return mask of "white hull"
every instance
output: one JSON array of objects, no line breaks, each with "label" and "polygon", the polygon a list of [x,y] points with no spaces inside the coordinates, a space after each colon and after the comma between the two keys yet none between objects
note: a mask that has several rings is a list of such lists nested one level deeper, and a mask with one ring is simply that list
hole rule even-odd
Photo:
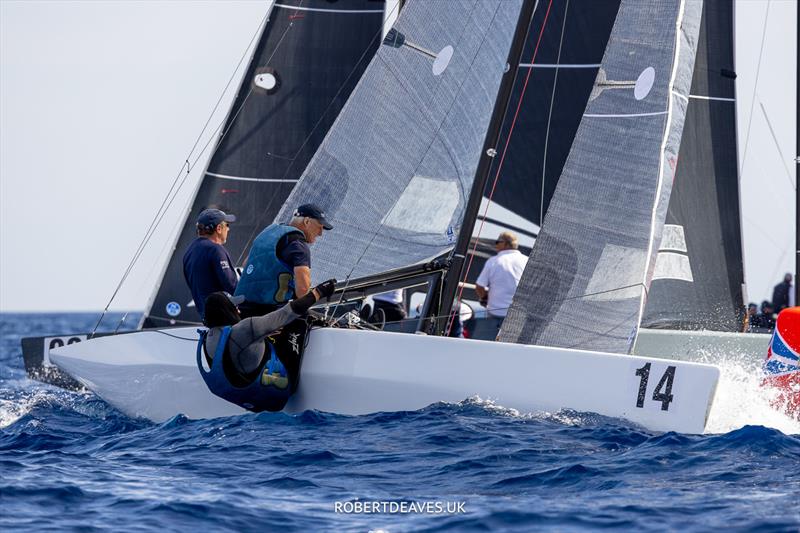
[{"label": "white hull", "polygon": [[[416,410],[440,401],[457,402],[476,395],[522,412],[554,412],[566,408],[628,419],[652,430],[702,433],[720,373],[717,368],[701,364],[564,349],[394,333],[326,328],[312,331],[306,350],[299,389],[285,410],[293,413],[310,409],[353,415],[385,411]],[[50,351],[53,362],[127,415],[161,422],[181,413],[190,418],[208,418],[244,413],[241,409],[209,393],[195,365],[196,331],[193,327],[158,331],[152,330],[95,339]],[[658,385],[670,365],[675,368],[671,392],[673,398],[664,411],[662,402],[652,399]],[[649,378],[644,391],[640,391],[644,379],[636,372],[648,363]]]}]

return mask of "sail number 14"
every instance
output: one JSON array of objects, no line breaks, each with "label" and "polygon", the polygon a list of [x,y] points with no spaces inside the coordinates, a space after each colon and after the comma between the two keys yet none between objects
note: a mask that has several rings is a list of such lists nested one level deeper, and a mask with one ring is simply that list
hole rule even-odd
[{"label": "sail number 14", "polygon": [[[672,390],[676,367],[674,366],[668,366],[658,382],[652,395],[652,401],[661,402],[661,411],[669,411],[669,405],[673,400]],[[638,408],[643,408],[651,369],[651,363],[646,363],[644,366],[636,370],[635,375],[640,377],[636,406]]]}]

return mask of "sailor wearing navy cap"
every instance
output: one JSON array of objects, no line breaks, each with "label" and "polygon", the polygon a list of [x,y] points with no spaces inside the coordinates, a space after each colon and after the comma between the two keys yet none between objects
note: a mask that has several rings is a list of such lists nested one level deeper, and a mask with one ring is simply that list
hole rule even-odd
[{"label": "sailor wearing navy cap", "polygon": [[261,315],[275,310],[290,300],[304,296],[309,291],[311,284],[311,254],[309,246],[326,231],[333,228],[322,209],[314,204],[303,204],[296,209],[289,224],[273,224],[264,229],[254,240],[240,280],[235,295],[245,297],[245,302],[239,306],[243,317]]},{"label": "sailor wearing navy cap", "polygon": [[227,240],[229,229],[229,224],[235,221],[237,217],[214,208],[202,210],[197,219],[197,237],[190,245],[183,256],[183,264],[184,276],[192,294],[193,299],[198,312],[203,319],[205,312],[205,301],[210,294],[220,291],[232,293],[236,290],[237,278],[230,255],[223,245]]}]

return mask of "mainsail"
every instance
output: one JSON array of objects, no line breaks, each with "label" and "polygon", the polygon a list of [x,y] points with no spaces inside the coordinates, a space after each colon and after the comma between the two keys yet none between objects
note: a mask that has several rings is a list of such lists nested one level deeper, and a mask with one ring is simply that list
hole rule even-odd
[{"label": "mainsail", "polygon": [[236,214],[237,220],[226,245],[237,264],[242,262],[255,235],[273,219],[345,103],[379,44],[384,16],[384,2],[380,0],[351,0],[335,3],[325,0],[280,0],[274,4],[268,21],[261,35],[190,210],[152,304],[146,314],[145,327],[155,327],[178,322],[200,322],[183,277],[182,254],[195,236],[195,220],[201,210],[214,206]]},{"label": "mainsail", "polygon": [[642,323],[642,327],[730,331],[741,331],[743,315],[743,271],[738,182],[734,56],[734,4],[726,0],[705,0],[693,79],[677,170],[659,253]]},{"label": "mainsail", "polygon": [[500,334],[502,341],[627,353],[635,339],[665,219],[690,88],[702,6],[700,1],[623,0],[573,146],[554,194],[537,241]]}]

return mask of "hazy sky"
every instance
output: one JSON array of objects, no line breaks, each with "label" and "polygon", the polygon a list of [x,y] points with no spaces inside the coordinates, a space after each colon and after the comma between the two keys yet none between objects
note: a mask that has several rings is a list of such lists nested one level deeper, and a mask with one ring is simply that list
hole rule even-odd
[{"label": "hazy sky", "polygon": [[[31,1],[0,0],[0,310],[95,310],[104,308],[145,232],[266,11],[267,2],[177,2]],[[794,271],[794,198],[796,5],[794,0],[738,0],[737,5],[737,70],[741,176],[746,271],[750,301],[766,299],[784,271]],[[153,291],[206,160],[200,158],[168,215],[115,300],[112,309],[143,309]],[[767,7],[769,11],[758,84],[756,78]],[[211,124],[223,120],[232,91]]]}]

